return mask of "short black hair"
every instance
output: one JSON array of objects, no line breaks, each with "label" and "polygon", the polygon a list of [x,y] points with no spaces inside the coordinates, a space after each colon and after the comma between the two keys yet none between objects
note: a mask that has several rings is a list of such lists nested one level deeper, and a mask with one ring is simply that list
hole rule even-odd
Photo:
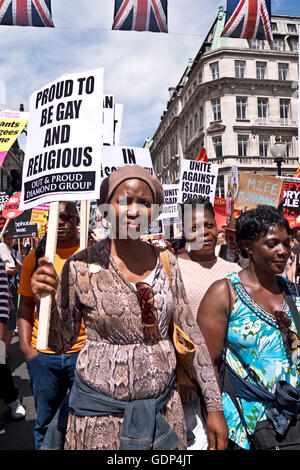
[{"label": "short black hair", "polygon": [[236,221],[235,232],[236,230],[236,241],[241,249],[241,242],[246,240],[249,241],[255,239],[258,235],[267,233],[270,227],[277,225],[284,227],[289,235],[291,234],[291,229],[287,220],[280,211],[273,207],[264,205],[259,205],[257,208],[243,212]]},{"label": "short black hair", "polygon": [[204,206],[204,210],[207,210],[215,219],[215,214],[213,206],[209,200],[203,197],[200,197],[196,198],[189,198],[182,204],[178,205],[178,208],[179,216],[182,220],[182,223],[184,223],[184,214],[185,206],[190,206],[193,210],[197,208],[197,206],[202,205]]}]

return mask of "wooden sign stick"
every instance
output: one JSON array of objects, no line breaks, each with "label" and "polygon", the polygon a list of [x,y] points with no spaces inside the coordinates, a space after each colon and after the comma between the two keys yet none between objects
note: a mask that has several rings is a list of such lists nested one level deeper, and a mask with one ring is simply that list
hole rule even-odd
[{"label": "wooden sign stick", "polygon": [[90,210],[90,201],[81,201],[80,212],[80,250],[87,248],[88,244],[88,230],[89,226]]},{"label": "wooden sign stick", "polygon": [[10,219],[6,219],[5,225],[4,226],[1,232],[0,237],[0,241],[1,241],[3,236],[10,221]]},{"label": "wooden sign stick", "polygon": [[[48,339],[50,323],[51,310],[52,298],[51,294],[45,294],[41,296],[39,317],[39,321],[36,350],[42,350],[47,349],[48,345]],[[55,255],[56,251],[57,237],[58,222],[59,206],[59,202],[52,202],[50,205],[46,245],[45,256],[49,258],[54,266]]]}]

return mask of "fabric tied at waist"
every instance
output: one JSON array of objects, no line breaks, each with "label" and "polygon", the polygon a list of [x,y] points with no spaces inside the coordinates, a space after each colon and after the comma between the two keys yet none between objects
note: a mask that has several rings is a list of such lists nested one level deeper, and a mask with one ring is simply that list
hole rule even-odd
[{"label": "fabric tied at waist", "polygon": [[150,399],[133,400],[128,402],[115,399],[107,396],[96,390],[84,381],[80,375],[76,372],[74,381],[69,398],[69,407],[76,416],[105,416],[111,414],[116,414],[123,413],[124,417],[119,450],[172,450],[177,448],[180,440],[175,432],[163,417],[160,411],[166,404],[173,389],[176,388],[176,378],[173,377],[166,389],[159,397]]},{"label": "fabric tied at waist", "polygon": [[[267,411],[267,415],[273,424],[277,433],[284,435],[291,421],[300,411],[300,391],[287,382],[285,381],[276,381],[275,392],[273,393],[259,386],[249,382],[241,377],[227,364],[226,366],[232,386],[237,397],[242,398],[248,401],[265,401],[273,403],[274,407],[268,410]],[[224,391],[228,393],[225,381],[224,386]]]}]

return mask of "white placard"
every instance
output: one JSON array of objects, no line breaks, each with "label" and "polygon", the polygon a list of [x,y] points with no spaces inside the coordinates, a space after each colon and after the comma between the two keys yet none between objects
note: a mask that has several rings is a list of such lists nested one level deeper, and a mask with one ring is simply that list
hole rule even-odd
[{"label": "white placard", "polygon": [[123,115],[123,110],[124,106],[123,104],[115,103],[115,107],[114,124],[114,145],[119,147],[120,143],[120,138],[122,125]]},{"label": "white placard", "polygon": [[103,146],[110,146],[114,145],[114,124],[115,104],[115,100],[114,96],[110,95],[104,95],[103,100]]},{"label": "white placard", "polygon": [[151,157],[150,154],[149,149],[144,148],[132,147],[104,146],[102,152],[101,179],[103,179],[109,175],[112,171],[116,171],[120,167],[130,164],[136,164],[149,170],[153,175],[154,173]]},{"label": "white placard", "polygon": [[42,203],[65,200],[81,200],[98,199],[100,186],[100,178],[99,167],[101,163],[101,156],[103,129],[103,68],[80,73],[64,75],[31,95],[30,100],[30,115],[22,181],[22,192],[20,208],[25,209],[32,208]]},{"label": "white placard", "polygon": [[203,197],[209,199],[212,204],[214,204],[215,193],[218,173],[218,165],[208,162],[182,159],[181,164],[181,171],[178,196],[178,203],[181,204],[190,198],[194,198]]},{"label": "white placard", "polygon": [[179,186],[178,184],[168,184],[170,185],[165,184],[167,185],[163,185],[164,193],[164,206],[163,213],[159,216],[159,220],[169,219],[178,217],[178,209],[177,202],[178,198]]}]

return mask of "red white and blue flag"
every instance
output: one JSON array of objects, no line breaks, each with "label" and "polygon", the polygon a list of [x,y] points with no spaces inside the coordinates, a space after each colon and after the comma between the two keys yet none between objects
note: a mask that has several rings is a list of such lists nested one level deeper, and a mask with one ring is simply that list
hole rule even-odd
[{"label": "red white and blue flag", "polygon": [[271,0],[227,0],[227,6],[225,26],[221,36],[226,37],[250,39],[256,39],[273,41],[273,38],[271,24]]},{"label": "red white and blue flag", "polygon": [[51,0],[0,0],[0,25],[34,26],[39,27],[54,27],[51,10]]},{"label": "red white and blue flag", "polygon": [[168,33],[167,16],[167,0],[115,0],[114,22],[112,28],[114,30],[127,30],[144,31],[161,32]]}]

